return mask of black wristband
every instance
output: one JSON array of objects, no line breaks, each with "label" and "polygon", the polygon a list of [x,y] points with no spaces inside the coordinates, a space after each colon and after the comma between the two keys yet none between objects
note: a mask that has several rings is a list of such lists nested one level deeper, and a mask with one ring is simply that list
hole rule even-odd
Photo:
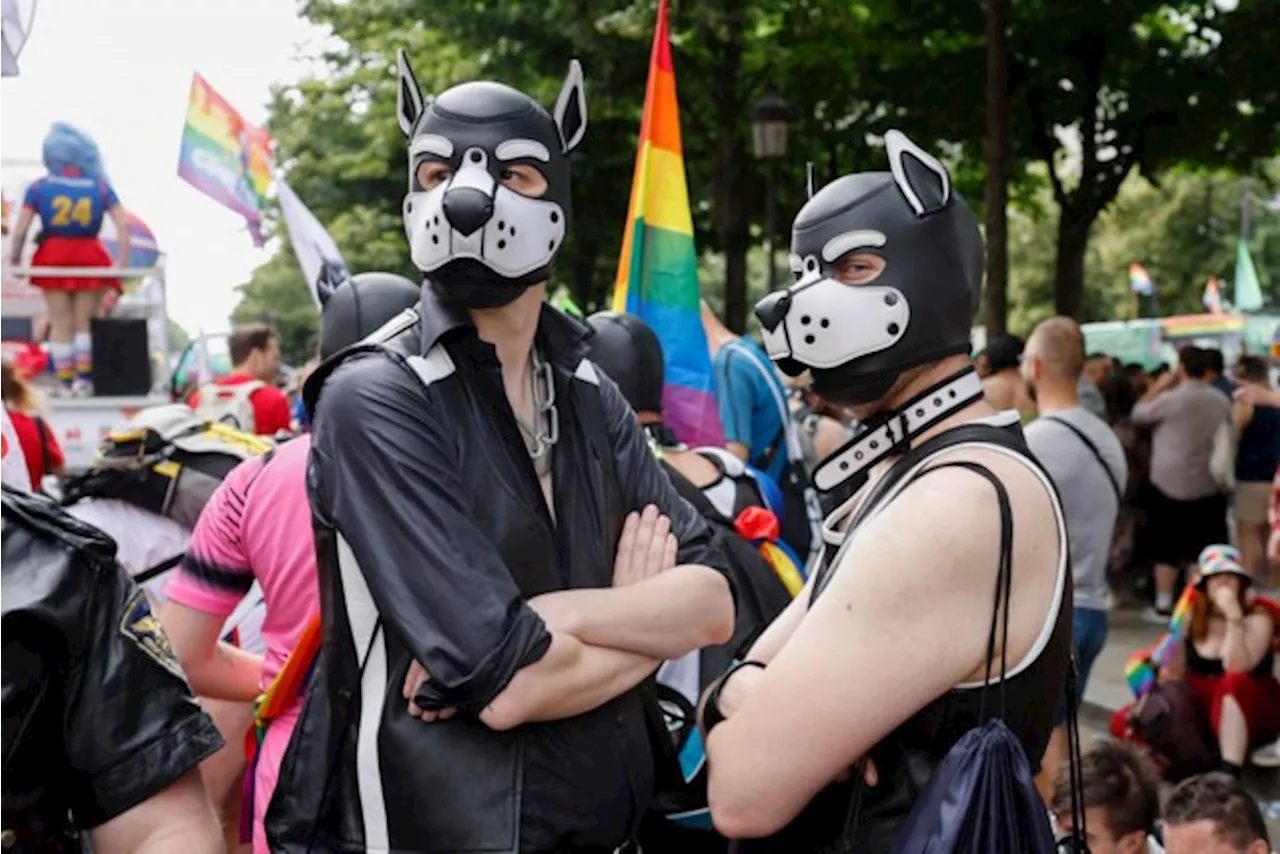
[{"label": "black wristband", "polygon": [[765,663],[749,659],[733,663],[713,684],[708,693],[703,707],[701,725],[702,733],[704,740],[713,728],[723,722],[726,718],[719,706],[720,695],[724,686],[733,674],[746,667],[758,667],[762,669],[766,667]]}]

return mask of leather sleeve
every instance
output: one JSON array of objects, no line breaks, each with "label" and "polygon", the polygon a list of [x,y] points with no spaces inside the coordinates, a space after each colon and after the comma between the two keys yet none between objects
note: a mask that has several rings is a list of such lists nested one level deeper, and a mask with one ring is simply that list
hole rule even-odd
[{"label": "leather sleeve", "polygon": [[[550,645],[550,635],[541,618],[527,604],[500,555],[473,519],[485,510],[468,506],[456,440],[448,431],[438,406],[409,368],[380,353],[353,357],[329,376],[315,412],[311,468],[312,502],[322,524],[335,528],[364,578],[382,621],[429,671],[431,677],[418,696],[428,709],[454,706],[475,714],[503,690],[517,671],[541,659]],[[339,542],[339,561],[347,551]]]},{"label": "leather sleeve", "polygon": [[614,382],[601,371],[597,371],[605,420],[615,457],[616,472],[628,511],[641,509],[648,504],[654,504],[671,520],[671,529],[679,543],[678,562],[706,565],[727,574],[729,562],[721,543],[705,519],[678,492],[654,455],[636,421],[635,414]]},{"label": "leather sleeve", "polygon": [[117,566],[114,571],[98,568],[92,575],[93,588],[84,603],[81,644],[71,646],[74,651],[65,687],[64,740],[68,774],[64,790],[77,826],[88,828],[102,824],[159,793],[225,744],[213,723],[194,698],[171,647],[142,590]]}]

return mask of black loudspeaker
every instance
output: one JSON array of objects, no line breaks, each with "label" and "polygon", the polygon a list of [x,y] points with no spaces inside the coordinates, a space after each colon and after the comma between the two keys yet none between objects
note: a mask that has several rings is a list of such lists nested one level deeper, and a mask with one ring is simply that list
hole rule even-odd
[{"label": "black loudspeaker", "polygon": [[94,395],[102,397],[137,396],[149,394],[152,384],[152,370],[149,357],[147,321],[139,318],[104,318],[91,321]]},{"label": "black loudspeaker", "polygon": [[5,317],[0,320],[0,340],[7,341],[31,341],[33,337],[33,320],[29,317]]}]

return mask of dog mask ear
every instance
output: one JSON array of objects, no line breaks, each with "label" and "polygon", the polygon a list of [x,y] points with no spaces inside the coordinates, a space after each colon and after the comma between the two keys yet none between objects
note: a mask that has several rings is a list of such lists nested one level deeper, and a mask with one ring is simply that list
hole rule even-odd
[{"label": "dog mask ear", "polygon": [[404,50],[397,50],[398,83],[397,94],[397,116],[400,127],[406,137],[412,136],[414,128],[424,109],[424,100]]},{"label": "dog mask ear", "polygon": [[561,140],[563,153],[568,154],[578,146],[584,137],[587,126],[587,111],[582,66],[575,58],[571,63],[555,106],[553,115]]},{"label": "dog mask ear", "polygon": [[948,173],[938,160],[915,144],[899,130],[889,130],[884,137],[890,168],[896,185],[918,217],[927,216],[946,207],[950,199],[950,185]]}]

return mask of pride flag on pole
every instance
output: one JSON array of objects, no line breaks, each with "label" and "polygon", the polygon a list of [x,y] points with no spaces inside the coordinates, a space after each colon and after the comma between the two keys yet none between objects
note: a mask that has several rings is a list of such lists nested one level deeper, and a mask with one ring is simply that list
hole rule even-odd
[{"label": "pride flag on pole", "polygon": [[1149,274],[1141,264],[1135,262],[1130,264],[1129,269],[1129,273],[1130,289],[1133,293],[1144,296],[1150,296],[1154,294],[1155,288],[1151,278]]},{"label": "pride flag on pole", "polygon": [[1211,276],[1209,279],[1202,297],[1202,302],[1207,311],[1212,314],[1222,314],[1224,309],[1219,283],[1217,277]]},{"label": "pride flag on pole", "polygon": [[1193,580],[1187,584],[1179,598],[1172,613],[1168,630],[1151,649],[1133,654],[1126,663],[1125,670],[1126,679],[1136,698],[1140,699],[1149,693],[1157,683],[1160,669],[1167,667],[1189,632],[1193,609],[1198,594]]},{"label": "pride flag on pole", "polygon": [[262,247],[261,214],[266,194],[272,180],[270,135],[249,123],[197,73],[193,77],[186,120],[182,137],[178,170],[180,177],[205,194],[243,216],[246,220],[255,246]]},{"label": "pride flag on pole", "polygon": [[323,307],[333,290],[350,276],[349,269],[333,239],[315,216],[290,187],[282,175],[277,178],[277,195],[292,247],[317,306]]},{"label": "pride flag on pole", "polygon": [[664,418],[683,442],[693,445],[723,445],[708,345],[701,321],[698,266],[683,158],[675,78],[669,39],[667,0],[659,0],[632,190],[612,303],[613,310],[638,315],[652,327],[663,345],[665,361]]},{"label": "pride flag on pole", "polygon": [[1234,305],[1237,310],[1246,312],[1257,311],[1263,307],[1264,303],[1258,275],[1245,238],[1239,238],[1233,292]]}]

